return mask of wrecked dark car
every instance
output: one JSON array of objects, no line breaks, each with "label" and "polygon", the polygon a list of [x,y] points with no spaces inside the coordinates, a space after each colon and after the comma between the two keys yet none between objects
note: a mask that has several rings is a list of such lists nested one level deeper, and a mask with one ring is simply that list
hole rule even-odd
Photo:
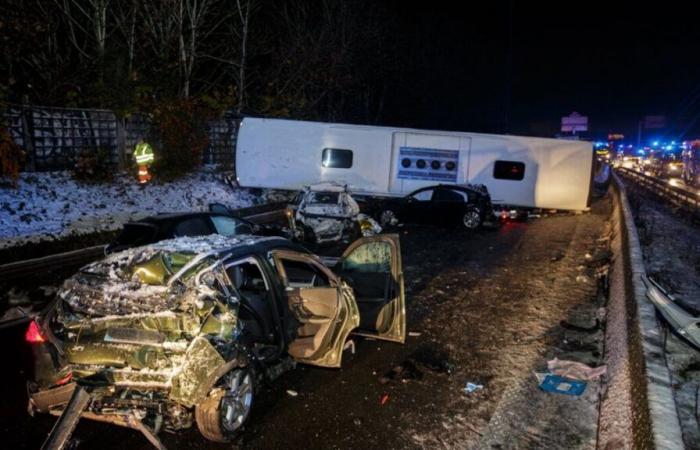
[{"label": "wrecked dark car", "polygon": [[282,233],[269,227],[261,226],[223,211],[214,212],[199,212],[160,214],[125,224],[114,242],[110,243],[105,250],[107,254],[117,252],[128,248],[145,245],[168,239],[185,236],[203,236],[215,233],[226,236],[245,235],[278,235]]},{"label": "wrecked dark car", "polygon": [[386,200],[374,207],[380,223],[384,227],[401,223],[428,224],[447,226],[456,226],[471,230],[479,229],[486,222],[494,221],[493,209],[490,196],[485,186],[481,185],[437,185],[419,189],[401,198]]},{"label": "wrecked dark car", "polygon": [[275,237],[213,235],[193,238],[184,237],[118,252],[85,267],[63,284],[54,303],[28,327],[26,338],[34,350],[36,380],[28,385],[31,413],[49,413],[60,417],[49,439],[68,439],[55,436],[82,417],[140,430],[153,444],[160,445],[156,434],[162,429],[175,431],[196,425],[205,438],[227,443],[242,430],[255,400],[256,387],[265,380],[272,380],[299,363],[338,369],[349,333],[404,343],[406,326],[402,268],[398,235],[384,235],[362,238],[352,243],[332,269],[302,247],[286,239]]}]

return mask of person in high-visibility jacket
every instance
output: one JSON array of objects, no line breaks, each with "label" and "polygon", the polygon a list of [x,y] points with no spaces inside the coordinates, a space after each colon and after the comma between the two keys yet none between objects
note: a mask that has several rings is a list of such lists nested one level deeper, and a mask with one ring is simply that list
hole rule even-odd
[{"label": "person in high-visibility jacket", "polygon": [[142,139],[140,139],[135,148],[133,155],[134,158],[138,167],[138,180],[140,184],[144,184],[151,180],[151,175],[148,170],[149,166],[154,162],[154,154],[151,146]]}]

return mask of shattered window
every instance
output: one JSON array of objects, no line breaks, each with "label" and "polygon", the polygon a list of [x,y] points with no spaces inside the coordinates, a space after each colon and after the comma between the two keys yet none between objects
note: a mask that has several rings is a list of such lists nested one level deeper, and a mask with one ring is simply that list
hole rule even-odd
[{"label": "shattered window", "polygon": [[359,272],[386,273],[391,271],[392,248],[390,244],[386,242],[376,241],[378,242],[371,242],[361,245],[351,252],[345,259],[343,263],[343,271],[352,272]]},{"label": "shattered window", "polygon": [[308,198],[308,204],[337,204],[339,201],[340,192],[310,192]]},{"label": "shattered window", "polygon": [[132,280],[137,280],[142,283],[152,285],[165,285],[171,277],[189,262],[193,258],[194,254],[172,253],[159,253],[148,260],[134,266],[132,270]]},{"label": "shattered window", "polygon": [[212,221],[214,224],[217,233],[226,236],[231,236],[245,234],[252,234],[253,231],[249,224],[243,222],[231,217],[223,216],[211,216]]}]

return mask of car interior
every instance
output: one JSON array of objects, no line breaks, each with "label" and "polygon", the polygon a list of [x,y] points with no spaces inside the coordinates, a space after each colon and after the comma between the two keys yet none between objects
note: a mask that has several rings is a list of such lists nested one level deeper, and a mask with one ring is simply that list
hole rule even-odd
[{"label": "car interior", "polygon": [[248,258],[244,260],[234,262],[226,266],[226,272],[234,286],[242,297],[239,309],[239,318],[243,323],[245,332],[256,342],[273,344],[275,339],[272,330],[273,318],[270,302],[273,301],[269,287],[259,266],[253,258]]},{"label": "car interior", "polygon": [[295,358],[309,358],[316,354],[323,345],[324,339],[335,324],[334,320],[338,312],[339,303],[337,287],[332,286],[327,274],[313,262],[304,260],[303,256],[299,259],[293,259],[281,257],[276,258],[286,274],[286,291],[289,308],[300,324],[297,330],[297,337],[288,345],[288,353]]}]

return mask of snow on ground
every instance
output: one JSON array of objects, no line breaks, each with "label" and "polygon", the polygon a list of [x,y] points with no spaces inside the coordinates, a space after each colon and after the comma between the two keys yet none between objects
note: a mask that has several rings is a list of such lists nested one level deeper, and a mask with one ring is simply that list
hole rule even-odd
[{"label": "snow on ground", "polygon": [[21,174],[19,189],[0,188],[0,248],[79,234],[118,229],[125,222],[164,212],[205,211],[210,203],[218,202],[233,208],[245,207],[261,202],[262,198],[245,189],[235,189],[224,182],[222,174],[209,171],[199,171],[176,181],[161,184],[155,182],[141,187],[133,177],[121,174],[110,184],[86,184],[74,180],[69,172],[25,173]]}]

